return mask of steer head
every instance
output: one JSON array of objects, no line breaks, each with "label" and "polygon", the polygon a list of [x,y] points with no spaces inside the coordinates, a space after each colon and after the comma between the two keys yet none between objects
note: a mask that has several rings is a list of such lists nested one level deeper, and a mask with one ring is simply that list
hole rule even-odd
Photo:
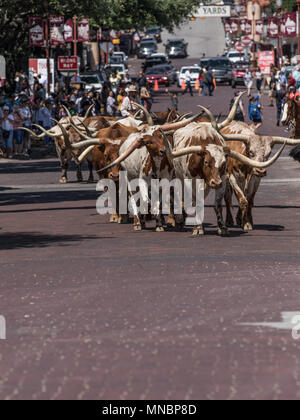
[{"label": "steer head", "polygon": [[227,162],[226,155],[226,151],[221,147],[213,144],[209,144],[203,148],[203,152],[191,156],[190,164],[190,168],[194,173],[198,172],[198,174],[202,176],[206,183],[212,188],[217,189],[222,186],[222,178],[226,173]]}]

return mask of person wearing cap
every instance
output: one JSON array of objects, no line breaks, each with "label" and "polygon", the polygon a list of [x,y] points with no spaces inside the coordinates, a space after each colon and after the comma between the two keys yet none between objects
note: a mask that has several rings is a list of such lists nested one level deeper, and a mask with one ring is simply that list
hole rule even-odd
[{"label": "person wearing cap", "polygon": [[260,99],[259,95],[255,95],[249,99],[249,106],[248,110],[249,114],[249,118],[252,122],[251,127],[255,129],[256,131],[262,124],[262,108],[261,104],[259,100]]},{"label": "person wearing cap", "polygon": [[4,155],[10,159],[12,158],[13,140],[13,130],[14,118],[10,111],[9,107],[6,104],[3,108],[3,117],[0,118],[0,122],[2,131],[1,135],[2,139],[2,143],[4,151]]},{"label": "person wearing cap", "polygon": [[135,111],[137,110],[133,102],[135,102],[137,97],[137,89],[133,85],[128,88],[128,96],[125,97],[121,106],[121,113],[122,117],[127,118],[125,117],[133,116]]}]

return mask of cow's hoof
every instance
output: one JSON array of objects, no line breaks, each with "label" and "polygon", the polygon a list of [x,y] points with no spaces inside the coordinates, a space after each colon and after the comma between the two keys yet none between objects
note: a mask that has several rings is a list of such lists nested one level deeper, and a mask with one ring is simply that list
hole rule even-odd
[{"label": "cow's hoof", "polygon": [[233,227],[234,226],[234,222],[233,218],[229,218],[231,219],[227,219],[226,222],[226,226],[229,227]]},{"label": "cow's hoof", "polygon": [[229,232],[227,228],[218,228],[218,235],[222,237],[227,237],[229,236]]},{"label": "cow's hoof", "polygon": [[164,232],[164,228],[162,227],[156,227],[156,232]]},{"label": "cow's hoof", "polygon": [[87,182],[89,183],[93,183],[94,182],[94,178],[89,178]]},{"label": "cow's hoof", "polygon": [[66,184],[68,181],[66,177],[62,177],[59,182],[62,184]]},{"label": "cow's hoof", "polygon": [[134,225],[134,231],[142,231],[142,225]]},{"label": "cow's hoof", "polygon": [[111,215],[110,218],[110,223],[118,223],[118,219],[119,219],[117,215]]},{"label": "cow's hoof", "polygon": [[193,230],[192,237],[202,236],[205,235],[205,232],[203,228],[196,228]]},{"label": "cow's hoof", "polygon": [[82,183],[83,182],[83,178],[77,178],[77,182],[80,183]]},{"label": "cow's hoof", "polygon": [[247,222],[244,226],[243,230],[244,228],[244,231],[248,232],[246,231],[253,231],[253,225],[252,227],[251,223]]},{"label": "cow's hoof", "polygon": [[118,220],[118,224],[129,224],[129,219],[128,215],[122,215],[124,216],[119,216]]}]

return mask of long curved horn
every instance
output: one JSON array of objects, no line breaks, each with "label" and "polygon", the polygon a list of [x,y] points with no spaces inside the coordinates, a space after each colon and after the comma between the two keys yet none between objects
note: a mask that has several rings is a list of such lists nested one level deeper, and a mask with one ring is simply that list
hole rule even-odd
[{"label": "long curved horn", "polygon": [[171,163],[173,159],[190,154],[197,153],[199,153],[204,150],[202,146],[193,146],[185,148],[179,150],[174,152],[168,139],[167,138],[166,133],[162,130],[160,130],[162,134],[166,150],[167,156],[169,160]]},{"label": "long curved horn", "polygon": [[91,139],[75,143],[74,142],[71,146],[72,149],[80,149],[93,146],[96,146],[102,143],[103,139],[99,139],[95,138],[97,139]]},{"label": "long curved horn", "polygon": [[288,138],[272,136],[273,141],[272,142],[273,145],[278,144],[284,144],[284,143],[289,146],[296,146],[300,144],[300,139],[288,139]]},{"label": "long curved horn", "polygon": [[51,118],[51,120],[55,122],[59,127],[61,130],[62,134],[64,138],[65,146],[69,149],[71,149],[71,145],[68,134],[65,128],[60,122],[56,120]]},{"label": "long curved horn", "polygon": [[188,117],[190,117],[194,114],[190,113],[186,113],[182,115],[177,117],[177,119],[173,122],[179,122],[183,120]]},{"label": "long curved horn", "polygon": [[183,121],[178,122],[169,124],[165,124],[160,127],[163,131],[177,130],[178,129],[182,128],[198,119],[202,114],[202,112],[189,119],[187,119]]},{"label": "long curved horn", "polygon": [[34,138],[40,140],[46,137],[46,134],[44,133],[40,135],[37,135],[36,133],[29,129],[25,127],[21,127],[20,129],[27,132]]},{"label": "long curved horn", "polygon": [[138,108],[143,111],[145,115],[149,126],[154,126],[154,122],[150,114],[146,108],[145,108],[141,105],[135,102],[133,102],[133,106],[134,105]]},{"label": "long curved horn", "polygon": [[251,137],[250,135],[234,134],[223,134],[222,132],[222,137],[227,141],[235,141],[244,142],[245,144],[249,144]]},{"label": "long curved horn", "polygon": [[119,164],[125,160],[140,146],[142,140],[136,139],[123,154],[113,162],[105,167],[97,171],[99,173],[103,172]]},{"label": "long curved horn", "polygon": [[87,119],[91,111],[94,106],[94,104],[90,106],[87,111],[84,117],[84,121]]},{"label": "long curved horn", "polygon": [[95,146],[93,145],[94,146],[90,146],[78,157],[77,161],[80,163],[84,160],[87,155],[93,150]]},{"label": "long curved horn", "polygon": [[227,145],[224,137],[222,133],[220,133],[220,130],[217,122],[214,116],[210,110],[202,106],[199,106],[207,115],[209,118],[211,122],[212,127],[217,131],[220,136],[220,140],[221,144],[223,147],[227,147]]},{"label": "long curved horn", "polygon": [[51,134],[51,130],[47,131],[49,130],[46,130],[41,126],[37,124],[32,124],[32,126],[34,126],[38,128],[38,129],[44,133],[45,133],[45,136],[48,136],[54,138],[58,136],[52,133]]},{"label": "long curved horn", "polygon": [[96,137],[98,133],[98,132],[95,133],[90,136],[89,135],[85,135],[76,125],[72,124],[71,125],[71,126],[77,133],[78,134],[85,140],[91,140],[95,138],[96,138]]},{"label": "long curved horn", "polygon": [[205,150],[204,149],[203,146],[193,146],[185,148],[184,148],[174,152],[172,152],[172,158],[174,159],[183,156],[190,155],[188,154],[200,153]]},{"label": "long curved horn", "polygon": [[251,167],[264,169],[269,167],[277,161],[280,156],[286,145],[285,143],[281,148],[270,160],[265,162],[261,162],[255,161],[237,152],[230,150],[229,156],[240,161],[241,162]]},{"label": "long curved horn", "polygon": [[233,106],[228,116],[222,123],[218,125],[219,129],[221,129],[228,125],[233,121],[237,110],[238,104],[241,98],[246,92],[245,90],[244,92],[240,93],[240,95],[236,98]]},{"label": "long curved horn", "polygon": [[137,118],[142,112],[143,111],[139,110],[134,114],[134,118],[137,119]]}]

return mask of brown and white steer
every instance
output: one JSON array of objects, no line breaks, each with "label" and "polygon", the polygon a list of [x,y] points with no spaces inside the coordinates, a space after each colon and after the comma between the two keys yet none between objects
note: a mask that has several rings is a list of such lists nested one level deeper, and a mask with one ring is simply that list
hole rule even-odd
[{"label": "brown and white steer", "polygon": [[[251,168],[234,159],[229,159],[228,164],[228,180],[225,198],[227,212],[226,221],[227,226],[231,227],[234,223],[233,217],[231,212],[232,204],[232,194],[234,191],[239,204],[239,210],[237,216],[237,224],[247,231],[253,230],[253,217],[252,213],[255,196],[261,183],[261,179],[267,175],[266,169],[258,168]],[[227,144],[230,149],[259,162],[265,162],[269,157],[275,144],[281,144],[294,145],[300,143],[296,141],[279,137],[265,136],[260,136],[250,127],[246,123],[234,121],[220,131],[227,141]],[[243,141],[236,141],[240,138]]]}]

